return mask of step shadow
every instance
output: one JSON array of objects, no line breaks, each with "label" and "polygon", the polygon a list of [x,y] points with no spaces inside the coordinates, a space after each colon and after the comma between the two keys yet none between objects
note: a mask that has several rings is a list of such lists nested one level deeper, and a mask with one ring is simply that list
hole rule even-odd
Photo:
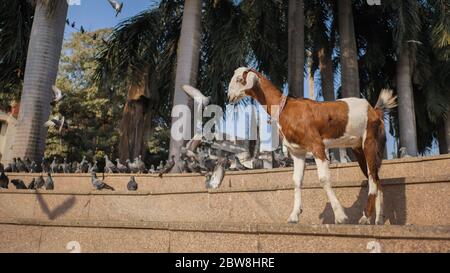
[{"label": "step shadow", "polygon": [[[385,223],[389,223],[392,225],[405,225],[407,220],[406,209],[406,197],[405,178],[396,178],[392,179],[383,179],[381,182],[383,186],[384,198],[384,219]],[[356,200],[350,207],[344,209],[349,219],[349,224],[357,224],[362,215],[364,209],[366,205],[368,194],[367,179],[361,183],[360,190]],[[319,217],[323,224],[334,224],[335,222],[334,214],[330,203],[328,201]],[[374,217],[372,217],[371,222],[373,225],[374,221]]]}]

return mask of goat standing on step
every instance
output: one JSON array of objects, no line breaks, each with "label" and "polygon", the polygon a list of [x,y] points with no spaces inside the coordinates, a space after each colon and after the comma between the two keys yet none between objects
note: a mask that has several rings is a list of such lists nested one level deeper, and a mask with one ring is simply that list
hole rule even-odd
[{"label": "goat standing on step", "polygon": [[284,96],[268,79],[254,69],[242,67],[236,70],[229,85],[228,96],[229,101],[234,103],[245,97],[249,96],[255,99],[265,107],[272,120],[277,121],[280,133],[284,139],[284,143],[289,150],[294,162],[294,169],[293,178],[295,186],[294,195],[294,208],[287,222],[297,223],[301,212],[301,191],[305,165],[305,157],[307,152],[311,152],[315,159],[320,183],[324,189],[331,204],[337,225],[347,223],[348,219],[331,186],[329,164],[325,150],[329,148],[352,148],[362,171],[368,179],[369,189],[367,205],[360,220],[360,224],[369,224],[372,213],[376,211],[375,224],[383,224],[383,194],[378,173],[381,165],[386,139],[384,125],[384,113],[397,106],[391,90],[382,90],[377,105],[373,108],[366,99],[348,98],[332,102],[318,102],[307,99],[298,99]]}]

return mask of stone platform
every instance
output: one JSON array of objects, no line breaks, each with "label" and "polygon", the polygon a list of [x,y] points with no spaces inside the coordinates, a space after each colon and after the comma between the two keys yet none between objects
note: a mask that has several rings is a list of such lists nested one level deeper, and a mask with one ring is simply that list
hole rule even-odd
[{"label": "stone platform", "polygon": [[[334,217],[324,191],[319,185],[315,166],[308,167],[305,173],[303,196],[303,212],[298,225],[285,224],[293,203],[292,169],[283,169],[236,172],[228,172],[219,190],[206,190],[203,177],[190,174],[168,175],[161,179],[154,175],[136,175],[139,191],[131,193],[126,191],[129,175],[106,175],[106,182],[116,188],[115,192],[99,192],[92,189],[89,175],[76,174],[54,174],[55,191],[36,191],[0,190],[0,252],[66,252],[66,242],[79,241],[84,252],[114,252],[118,251],[147,252],[311,252],[369,252],[368,246],[374,245],[383,252],[450,252],[450,155],[385,161],[380,174],[385,191],[385,226],[332,225]],[[332,183],[338,197],[345,208],[352,224],[356,224],[367,199],[367,182],[356,163],[333,165],[331,171]],[[23,174],[8,174],[10,179],[21,178],[27,183],[37,175]],[[29,238],[21,241],[25,233]]]}]

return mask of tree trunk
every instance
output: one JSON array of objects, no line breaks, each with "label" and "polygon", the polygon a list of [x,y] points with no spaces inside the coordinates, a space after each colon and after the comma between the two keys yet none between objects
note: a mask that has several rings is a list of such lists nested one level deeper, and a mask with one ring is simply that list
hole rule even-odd
[{"label": "tree trunk", "polygon": [[[178,105],[187,105],[191,110],[191,115],[192,117],[193,101],[185,93],[182,89],[182,85],[189,84],[193,86],[196,85],[199,62],[201,22],[201,0],[185,0],[181,33],[178,49],[177,58],[177,63],[175,83],[174,99],[173,103],[174,107]],[[178,162],[182,148],[185,142],[184,140],[176,140],[171,133],[170,150],[170,156],[175,155],[175,161]],[[189,127],[190,119],[186,116],[181,116],[182,122],[185,128]],[[180,118],[172,117],[172,125]],[[172,172],[178,172],[178,168],[174,167]]]},{"label": "tree trunk", "polygon": [[56,79],[64,34],[65,22],[68,8],[67,1],[58,1],[55,11],[50,13],[48,8],[43,1],[37,1],[28,50],[23,89],[21,97],[20,108],[15,142],[13,146],[13,151],[14,157],[29,158],[39,163],[44,154],[47,130],[43,125],[48,119],[51,112],[50,102],[52,101],[52,87]]},{"label": "tree trunk", "polygon": [[450,109],[447,113],[447,118],[444,123],[445,127],[445,137],[446,143],[447,153],[450,153]]},{"label": "tree trunk", "polygon": [[339,0],[338,5],[338,12],[340,45],[341,61],[340,59],[341,67],[341,88],[343,97],[360,97],[359,81],[358,60],[353,16],[352,7],[352,1],[346,0]]},{"label": "tree trunk", "polygon": [[398,108],[400,136],[400,147],[405,147],[409,156],[417,156],[417,144],[416,125],[414,105],[414,99],[411,78],[412,77],[410,65],[410,55],[409,50],[405,45],[399,55],[396,68],[397,78],[398,104]]},{"label": "tree trunk", "polygon": [[321,78],[321,84],[322,94],[325,101],[335,101],[334,86],[334,81],[331,51],[324,47],[318,51],[319,67]]},{"label": "tree trunk", "polygon": [[288,48],[288,76],[289,94],[293,96],[301,98],[304,97],[304,46],[304,4],[303,0],[289,0],[289,19],[288,29],[289,35]]},{"label": "tree trunk", "polygon": [[308,76],[309,86],[308,84],[309,90],[309,99],[314,100],[316,100],[315,91],[315,83],[313,67],[313,56],[311,51],[308,51],[307,54],[307,60],[308,72]]}]

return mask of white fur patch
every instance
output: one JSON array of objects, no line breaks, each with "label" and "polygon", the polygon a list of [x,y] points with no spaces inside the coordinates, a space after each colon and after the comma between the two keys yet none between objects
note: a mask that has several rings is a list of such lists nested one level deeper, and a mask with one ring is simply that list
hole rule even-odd
[{"label": "white fur patch", "polygon": [[343,136],[339,138],[335,139],[324,139],[324,143],[327,148],[338,148],[357,147],[361,147],[365,141],[367,125],[368,117],[368,110],[369,104],[366,99],[350,98],[338,100],[343,101],[347,103],[349,109],[348,116],[348,122]]}]

